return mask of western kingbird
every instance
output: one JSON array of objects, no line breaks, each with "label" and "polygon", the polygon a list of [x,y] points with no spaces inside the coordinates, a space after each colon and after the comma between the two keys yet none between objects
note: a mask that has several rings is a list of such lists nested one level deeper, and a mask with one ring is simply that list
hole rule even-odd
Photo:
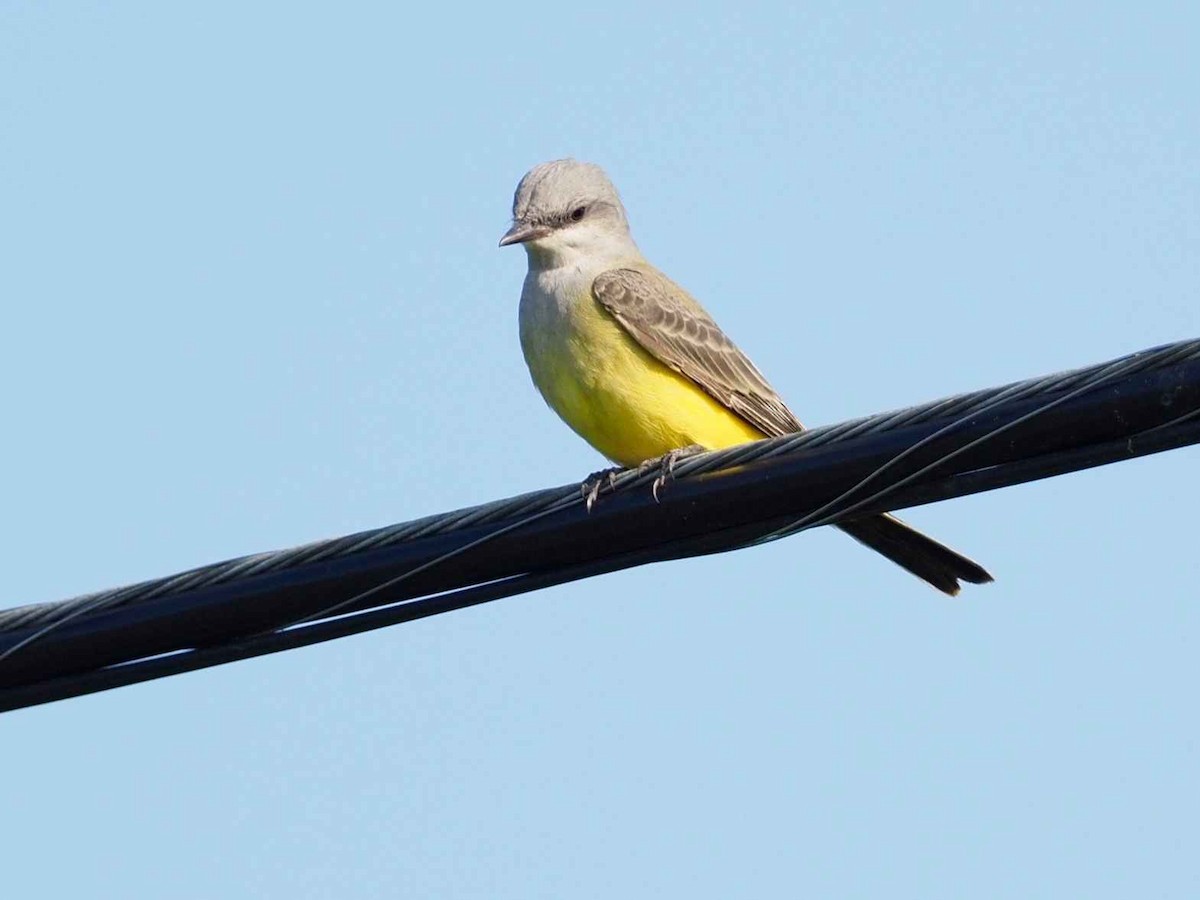
[{"label": "western kingbird", "polygon": [[[522,177],[513,199],[513,224],[499,245],[524,244],[529,265],[519,307],[520,341],[533,381],[550,407],[575,431],[610,460],[623,466],[637,465],[692,445],[712,450],[804,429],[802,425],[742,351],[725,335],[699,303],[645,259],[631,237],[625,210],[614,186],[599,166],[566,159],[539,164]],[[985,584],[993,579],[981,566],[889,515],[875,515],[839,524],[839,528],[948,595],[958,594],[960,580]]]}]

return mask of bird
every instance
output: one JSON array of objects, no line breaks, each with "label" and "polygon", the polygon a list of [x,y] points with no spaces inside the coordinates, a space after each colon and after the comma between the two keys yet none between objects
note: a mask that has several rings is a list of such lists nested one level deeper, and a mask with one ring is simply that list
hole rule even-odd
[{"label": "bird", "polygon": [[[599,165],[569,158],[537,164],[522,177],[514,193],[511,224],[498,245],[525,247],[528,266],[519,302],[519,340],[534,386],[563,421],[611,462],[627,468],[663,460],[665,474],[678,453],[695,448],[713,450],[799,431],[804,427],[763,375],[696,300],[645,258],[632,238],[626,209],[614,185]],[[949,596],[959,593],[960,581],[981,584],[994,580],[982,566],[888,514],[876,514],[839,523],[835,526]]]}]

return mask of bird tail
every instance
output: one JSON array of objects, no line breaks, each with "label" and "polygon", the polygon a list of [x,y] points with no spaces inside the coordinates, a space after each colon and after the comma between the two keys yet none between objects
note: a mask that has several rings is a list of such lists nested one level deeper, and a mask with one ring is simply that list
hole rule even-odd
[{"label": "bird tail", "polygon": [[993,578],[987,571],[973,561],[909,526],[892,515],[878,515],[840,523],[837,527],[862,543],[948,595],[957,595],[960,589],[959,580],[977,584],[992,582]]}]

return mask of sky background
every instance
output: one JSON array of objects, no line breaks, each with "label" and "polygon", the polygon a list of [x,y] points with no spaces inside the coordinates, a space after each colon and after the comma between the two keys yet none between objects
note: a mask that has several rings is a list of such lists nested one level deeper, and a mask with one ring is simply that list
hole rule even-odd
[{"label": "sky background", "polygon": [[[822,424],[1075,366],[1200,333],[1200,16],[1187,4],[927,5],[749,4],[646,9],[643,4],[527,4],[57,3],[0,2],[0,264],[5,606],[44,601],[578,480],[603,462],[546,409],[530,384],[516,341],[523,252],[497,249],[517,179],[535,162],[570,154],[604,164],[623,193],[642,250],[701,299],[809,424]],[[1196,896],[1200,767],[1195,448],[911,511],[910,520],[987,565],[998,581],[949,600],[829,529],[742,552],[633,570],[349,639],[1,716],[6,896],[551,898],[797,896],[916,898]]]}]

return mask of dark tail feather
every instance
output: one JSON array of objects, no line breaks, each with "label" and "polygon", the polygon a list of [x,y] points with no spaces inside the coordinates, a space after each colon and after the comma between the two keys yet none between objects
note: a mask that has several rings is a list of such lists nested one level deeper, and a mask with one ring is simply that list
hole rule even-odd
[{"label": "dark tail feather", "polygon": [[837,527],[861,542],[948,595],[957,595],[960,589],[959,580],[977,584],[993,582],[992,576],[978,564],[918,531],[891,515],[880,515],[841,523]]}]

